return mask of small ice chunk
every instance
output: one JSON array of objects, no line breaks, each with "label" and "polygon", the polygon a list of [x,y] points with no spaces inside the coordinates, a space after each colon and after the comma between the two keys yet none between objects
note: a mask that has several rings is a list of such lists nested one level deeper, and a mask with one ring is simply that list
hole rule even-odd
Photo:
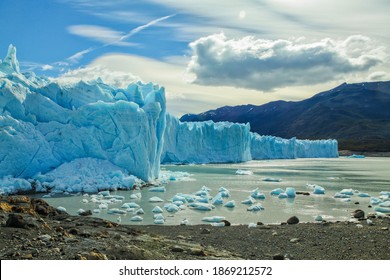
[{"label": "small ice chunk", "polygon": [[129,203],[125,203],[120,207],[123,208],[140,208],[140,205],[136,204],[138,203],[131,202],[127,202]]},{"label": "small ice chunk", "polygon": [[256,228],[257,226],[257,224],[255,223],[249,223],[248,226],[248,228]]},{"label": "small ice chunk", "polygon": [[82,199],[82,203],[89,203],[88,199]]},{"label": "small ice chunk", "polygon": [[101,204],[100,203],[98,207],[100,208],[98,209],[108,209],[108,205],[106,203],[102,203]]},{"label": "small ice chunk", "polygon": [[216,223],[211,223],[211,226],[218,227],[224,227],[225,226],[225,222],[218,222]]},{"label": "small ice chunk", "polygon": [[176,212],[180,210],[179,206],[178,206],[175,204],[172,203],[164,205],[164,207],[166,210],[166,211],[171,213]]},{"label": "small ice chunk", "polygon": [[350,195],[344,194],[338,192],[338,194],[337,192],[334,196],[334,198],[345,198],[343,199],[347,198],[350,198]]},{"label": "small ice chunk", "polygon": [[79,209],[77,212],[77,214],[81,214],[87,211],[83,209]]},{"label": "small ice chunk", "polygon": [[379,203],[379,206],[382,207],[390,207],[390,201],[387,201]]},{"label": "small ice chunk", "polygon": [[142,195],[141,193],[135,193],[130,195],[130,199],[139,199],[143,196]]},{"label": "small ice chunk", "polygon": [[322,187],[318,185],[315,185],[313,191],[314,194],[316,194],[320,195],[325,194],[325,188]]},{"label": "small ice chunk", "polygon": [[220,222],[226,218],[222,216],[213,216],[211,217],[206,217],[202,218],[202,221],[207,222]]},{"label": "small ice chunk", "polygon": [[203,211],[210,211],[214,209],[215,207],[214,205],[206,203],[197,202],[189,204],[189,207],[192,209]]},{"label": "small ice chunk", "polygon": [[66,212],[66,208],[61,206],[60,206],[56,208],[58,211],[62,212]]},{"label": "small ice chunk", "polygon": [[126,214],[127,212],[128,211],[117,209],[119,208],[110,208],[112,209],[108,209],[107,214]]},{"label": "small ice chunk", "polygon": [[197,202],[204,203],[208,203],[210,198],[207,196],[203,197],[199,197],[194,200]]},{"label": "small ice chunk", "polygon": [[171,198],[172,202],[180,201],[184,203],[186,202],[186,198],[183,196],[176,194],[172,199]]},{"label": "small ice chunk", "polygon": [[219,192],[229,192],[229,190],[225,189],[227,188],[221,187],[220,187],[218,191]]},{"label": "small ice chunk", "polygon": [[153,187],[149,188],[149,192],[166,192],[166,190],[165,186],[160,186],[158,187]]},{"label": "small ice chunk", "polygon": [[135,216],[133,216],[130,220],[130,221],[137,222],[143,221],[143,218],[137,215]]},{"label": "small ice chunk", "polygon": [[160,206],[155,206],[152,210],[153,213],[162,213],[163,212],[162,208],[158,207]]},{"label": "small ice chunk", "polygon": [[369,197],[371,196],[367,193],[359,193],[358,196],[361,197]]},{"label": "small ice chunk", "polygon": [[215,205],[220,205],[224,203],[222,202],[224,202],[222,197],[220,193],[216,195],[212,200],[212,204]]},{"label": "small ice chunk", "polygon": [[136,215],[140,215],[145,214],[144,210],[142,208],[138,209],[135,213]]},{"label": "small ice chunk", "polygon": [[349,198],[344,198],[340,200],[343,202],[351,202],[351,199]]},{"label": "small ice chunk", "polygon": [[159,197],[155,196],[150,198],[149,197],[149,202],[153,203],[157,203],[165,201]]},{"label": "small ice chunk", "polygon": [[247,211],[251,211],[254,212],[264,210],[264,208],[260,203],[256,203],[258,204],[253,205],[248,208],[247,207]]},{"label": "small ice chunk", "polygon": [[53,197],[49,194],[45,194],[47,195],[43,195],[42,198],[49,198]]},{"label": "small ice chunk", "polygon": [[321,222],[323,221],[323,217],[320,215],[319,215],[315,217],[315,221],[320,222]]},{"label": "small ice chunk", "polygon": [[195,193],[196,196],[205,197],[209,195],[209,191],[203,190],[201,190]]},{"label": "small ice chunk", "polygon": [[161,220],[165,220],[165,217],[160,213],[156,214],[154,214],[153,218],[156,220],[163,219]]},{"label": "small ice chunk", "polygon": [[370,199],[370,203],[373,205],[377,205],[382,202],[382,200],[376,197],[371,197]]},{"label": "small ice chunk", "polygon": [[176,201],[172,203],[176,205],[179,206],[180,206],[184,204],[184,202],[180,201]]},{"label": "small ice chunk", "polygon": [[270,192],[270,195],[277,196],[282,193],[284,193],[284,190],[280,188],[277,188],[273,190]]},{"label": "small ice chunk", "polygon": [[235,202],[236,201],[232,200],[227,202],[224,204],[224,207],[230,208],[234,208],[236,205],[235,206]]},{"label": "small ice chunk", "polygon": [[288,195],[284,192],[280,193],[279,193],[278,197],[279,199],[283,199],[288,198]]},{"label": "small ice chunk", "polygon": [[97,193],[101,195],[104,196],[109,196],[110,194],[111,193],[107,190],[103,191],[101,191]]},{"label": "small ice chunk", "polygon": [[180,225],[184,225],[185,226],[190,224],[189,220],[186,218],[185,218],[181,221]]},{"label": "small ice chunk", "polygon": [[241,202],[241,204],[246,204],[247,205],[252,204],[256,202],[255,199],[254,199],[251,197],[249,197],[249,198]]},{"label": "small ice chunk", "polygon": [[253,175],[253,172],[250,170],[242,170],[240,169],[236,171],[236,175]]},{"label": "small ice chunk", "polygon": [[289,198],[293,198],[297,195],[296,194],[295,188],[289,187],[287,187],[285,192]]},{"label": "small ice chunk", "polygon": [[93,212],[94,213],[98,214],[99,213],[102,211],[99,209],[94,209]]},{"label": "small ice chunk", "polygon": [[154,224],[164,224],[165,222],[165,220],[161,219],[156,219],[155,221],[154,219]]},{"label": "small ice chunk", "polygon": [[376,207],[373,209],[377,212],[384,213],[390,213],[390,208],[386,207]]},{"label": "small ice chunk", "polygon": [[261,193],[257,187],[256,189],[251,192],[251,197],[255,199],[264,199],[266,198],[264,193]]},{"label": "small ice chunk", "polygon": [[344,189],[340,191],[340,194],[348,195],[350,196],[354,195],[355,191],[354,190],[350,188],[351,189]]}]

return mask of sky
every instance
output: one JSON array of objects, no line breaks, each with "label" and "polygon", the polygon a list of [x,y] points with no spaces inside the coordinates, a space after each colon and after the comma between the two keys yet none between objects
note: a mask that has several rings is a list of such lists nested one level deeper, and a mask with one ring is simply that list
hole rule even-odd
[{"label": "sky", "polygon": [[0,57],[5,57],[9,44],[15,45],[22,71],[30,71],[66,82],[100,77],[107,83],[122,87],[136,80],[158,84],[166,88],[168,112],[178,116],[188,113],[198,113],[226,105],[261,104],[276,100],[298,101],[343,83],[390,80],[390,2],[386,0],[212,0],[42,0],[0,0]]}]

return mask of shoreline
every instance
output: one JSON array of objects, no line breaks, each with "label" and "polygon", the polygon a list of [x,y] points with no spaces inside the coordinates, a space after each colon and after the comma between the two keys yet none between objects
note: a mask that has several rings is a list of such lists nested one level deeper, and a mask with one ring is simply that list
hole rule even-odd
[{"label": "shoreline", "polygon": [[374,152],[366,151],[368,152],[362,151],[344,150],[339,150],[338,153],[339,153],[339,157],[349,156],[356,155],[362,155],[366,157],[390,157],[390,152]]},{"label": "shoreline", "polygon": [[208,225],[170,226],[166,225],[122,225],[90,216],[71,216],[52,207],[41,199],[31,199],[25,196],[2,196],[0,202],[0,219],[1,223],[0,242],[0,259],[41,259],[71,260],[78,259],[120,259],[124,260],[135,259],[174,259],[187,260],[198,259],[202,260],[213,259],[242,259],[246,260],[255,259],[335,260],[390,259],[390,241],[389,237],[390,217],[370,217],[370,223],[365,219],[355,222],[335,222],[259,225],[255,228],[250,228],[246,225],[215,227]]}]

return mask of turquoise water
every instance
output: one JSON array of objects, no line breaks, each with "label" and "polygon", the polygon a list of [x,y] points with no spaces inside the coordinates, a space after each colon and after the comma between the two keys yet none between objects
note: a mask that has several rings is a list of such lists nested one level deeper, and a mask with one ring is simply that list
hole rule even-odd
[{"label": "turquoise water", "polygon": [[[339,158],[337,159],[301,159],[287,160],[253,161],[237,164],[183,165],[162,165],[163,170],[186,172],[191,174],[190,181],[170,181],[166,186],[166,193],[150,192],[148,188],[134,191],[121,191],[111,192],[112,195],[124,196],[125,200],[107,205],[110,208],[121,208],[122,204],[128,202],[134,202],[140,205],[145,212],[142,222],[131,222],[130,218],[135,214],[129,213],[122,215],[107,214],[107,210],[103,210],[99,213],[93,213],[94,216],[116,221],[120,215],[122,224],[154,224],[152,209],[157,205],[162,208],[177,193],[193,194],[205,186],[211,189],[210,196],[217,195],[219,187],[224,187],[230,191],[231,196],[224,201],[235,200],[237,206],[231,209],[218,204],[213,211],[202,211],[186,208],[175,213],[164,212],[165,224],[170,225],[178,225],[185,217],[193,224],[202,224],[202,217],[217,216],[223,216],[233,224],[246,224],[260,221],[264,223],[279,223],[285,221],[292,215],[298,216],[301,221],[312,222],[317,215],[321,215],[325,220],[350,220],[352,211],[356,209],[363,209],[366,213],[374,211],[368,207],[370,203],[370,198],[363,198],[353,195],[350,202],[344,202],[333,197],[336,192],[349,188],[378,197],[380,191],[390,191],[390,158],[367,158],[361,159]],[[56,194],[53,198],[45,198],[51,205],[65,207],[68,213],[77,214],[78,209],[92,210],[98,208],[97,204],[91,201],[91,197],[80,195],[61,196]],[[267,196],[264,200],[257,200],[265,209],[254,213],[247,211],[248,205],[241,204],[256,187]],[[282,199],[269,195],[270,191],[276,188],[284,188],[292,187],[299,191],[307,191],[312,194],[308,196],[298,195],[294,198]],[[316,184],[325,188],[325,195],[314,195],[311,188],[306,184]],[[148,199],[155,196],[160,197],[165,202],[157,203],[151,203]],[[237,169],[251,171],[253,175],[236,175]],[[130,199],[130,195],[139,192],[143,195],[141,199]],[[272,178],[281,179],[281,182],[265,182],[263,178]]]}]

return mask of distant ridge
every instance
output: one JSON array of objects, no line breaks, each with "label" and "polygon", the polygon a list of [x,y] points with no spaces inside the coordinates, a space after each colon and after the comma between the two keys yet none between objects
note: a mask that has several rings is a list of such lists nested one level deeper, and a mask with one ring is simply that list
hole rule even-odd
[{"label": "distant ridge", "polygon": [[271,135],[286,138],[296,137],[302,139],[324,139],[333,138],[339,140],[339,150],[351,150],[365,152],[390,152],[390,81],[385,82],[372,82],[348,84],[344,83],[333,89],[319,93],[310,98],[298,102],[276,101],[259,106],[253,105],[226,106],[199,114],[186,114],[181,117],[180,121],[203,121],[207,120],[245,123],[250,122],[251,130],[262,135]]}]

